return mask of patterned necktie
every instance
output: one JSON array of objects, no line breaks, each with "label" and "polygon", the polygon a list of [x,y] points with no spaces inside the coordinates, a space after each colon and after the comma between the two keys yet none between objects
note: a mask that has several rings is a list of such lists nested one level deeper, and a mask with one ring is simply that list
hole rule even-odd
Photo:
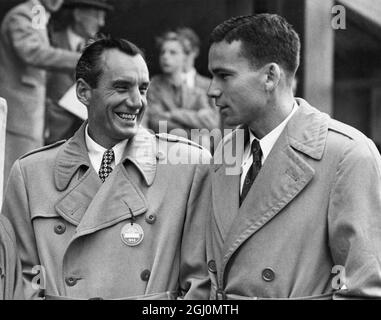
[{"label": "patterned necktie", "polygon": [[100,175],[99,176],[103,183],[108,176],[109,176],[112,171],[111,164],[114,159],[114,151],[111,149],[104,152],[101,164],[98,175]]},{"label": "patterned necktie", "polygon": [[258,140],[255,139],[252,143],[251,146],[251,150],[253,158],[253,162],[248,171],[245,178],[244,182],[240,199],[240,207],[243,202],[255,179],[262,166],[261,162],[262,156],[262,151]]}]

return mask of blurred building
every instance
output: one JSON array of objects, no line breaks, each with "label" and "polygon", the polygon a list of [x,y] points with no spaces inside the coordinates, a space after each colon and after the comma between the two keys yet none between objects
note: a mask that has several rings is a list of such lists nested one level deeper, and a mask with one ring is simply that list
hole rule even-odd
[{"label": "blurred building", "polygon": [[[106,31],[114,35],[127,38],[145,49],[152,75],[158,73],[157,52],[154,46],[154,37],[164,31],[180,26],[188,26],[194,29],[202,38],[200,55],[196,62],[196,67],[201,74],[208,75],[207,65],[208,35],[216,25],[231,16],[265,12],[276,13],[284,16],[290,21],[301,36],[303,49],[301,65],[297,75],[298,79],[296,95],[305,98],[318,108],[330,114],[337,119],[356,127],[381,145],[381,61],[379,57],[381,50],[381,1],[375,0],[245,0],[114,0],[114,4],[117,9],[109,17]],[[338,4],[345,9],[345,28],[337,28],[332,24],[337,14],[334,9]],[[20,0],[1,0],[0,5],[0,19],[10,7],[22,1]]]}]

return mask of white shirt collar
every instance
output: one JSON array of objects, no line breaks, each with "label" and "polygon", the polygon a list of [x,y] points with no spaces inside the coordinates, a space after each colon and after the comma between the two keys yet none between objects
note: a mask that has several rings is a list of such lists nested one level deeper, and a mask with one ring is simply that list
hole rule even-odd
[{"label": "white shirt collar", "polygon": [[[98,173],[102,162],[104,152],[107,150],[96,142],[89,136],[88,131],[88,124],[85,130],[85,140],[88,153],[91,163],[95,171]],[[125,139],[112,147],[115,156],[114,160],[111,165],[112,168],[115,168],[116,165],[118,165],[122,158],[128,139]]]},{"label": "white shirt collar", "polygon": [[73,31],[71,27],[68,27],[67,29],[67,33],[69,44],[72,52],[73,51],[77,51],[77,50],[79,46],[84,47],[86,40]]},{"label": "white shirt collar", "polygon": [[188,72],[184,72],[183,74],[183,78],[186,84],[189,88],[193,88],[195,85],[195,81],[196,73],[197,73],[195,68],[191,68]]},{"label": "white shirt collar", "polygon": [[256,139],[260,141],[259,142],[262,150],[263,157],[262,155],[262,165],[270,153],[277,140],[283,131],[287,124],[291,118],[299,108],[298,103],[294,102],[293,108],[290,114],[275,128],[269,133],[261,139],[257,139],[251,130],[249,130],[250,134],[250,145],[247,147],[245,149],[244,159],[246,160],[251,156],[250,151],[250,147],[255,138]]}]

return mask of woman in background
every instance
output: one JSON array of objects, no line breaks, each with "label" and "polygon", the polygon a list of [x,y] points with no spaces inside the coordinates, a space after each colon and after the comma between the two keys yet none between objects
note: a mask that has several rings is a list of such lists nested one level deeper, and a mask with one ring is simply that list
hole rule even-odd
[{"label": "woman in background", "polygon": [[[191,129],[206,129],[211,130],[219,127],[219,120],[217,111],[209,105],[207,98],[204,92],[198,88],[190,88],[186,85],[183,72],[185,63],[187,56],[190,52],[189,42],[185,38],[174,32],[168,32],[157,39],[159,50],[159,63],[163,74],[154,76],[151,81],[147,95],[148,99],[148,110],[146,111],[145,122],[148,128],[156,132],[165,132],[182,136],[204,145],[198,136],[191,137],[190,132]],[[159,127],[159,121],[166,121],[166,127]]]}]

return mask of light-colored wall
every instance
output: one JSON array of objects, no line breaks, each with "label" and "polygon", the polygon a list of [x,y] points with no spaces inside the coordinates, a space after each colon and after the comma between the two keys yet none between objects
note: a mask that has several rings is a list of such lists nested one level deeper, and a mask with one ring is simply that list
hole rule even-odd
[{"label": "light-colored wall", "polygon": [[333,82],[334,76],[333,72],[334,54],[334,31],[331,25],[332,15],[332,8],[334,4],[334,0],[315,1],[317,0],[306,0],[305,5],[305,33],[304,56],[304,96],[312,105],[329,114],[333,114]]},{"label": "light-colored wall", "polygon": [[0,98],[0,209],[2,204],[3,196],[3,187],[4,183],[3,179],[4,173],[4,160],[5,140],[5,136],[7,108],[6,102],[4,99]]}]

